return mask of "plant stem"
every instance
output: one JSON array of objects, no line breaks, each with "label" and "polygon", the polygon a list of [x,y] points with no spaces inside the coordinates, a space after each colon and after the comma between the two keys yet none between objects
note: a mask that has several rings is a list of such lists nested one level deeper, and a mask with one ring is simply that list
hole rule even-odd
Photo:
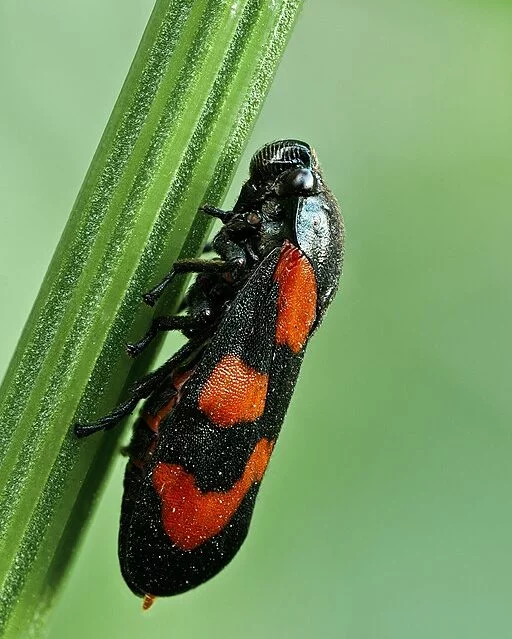
[{"label": "plant stem", "polygon": [[116,404],[130,375],[140,375],[152,361],[148,355],[133,370],[123,350],[127,338],[139,336],[152,317],[140,306],[140,294],[152,285],[179,256],[198,252],[209,227],[207,220],[193,217],[201,203],[220,204],[276,68],[302,0],[157,0],[133,63],[84,182],[0,391],[0,631],[13,638],[36,632],[61,581],[115,448],[116,437],[109,434],[78,443],[69,427],[76,421],[101,415]]}]

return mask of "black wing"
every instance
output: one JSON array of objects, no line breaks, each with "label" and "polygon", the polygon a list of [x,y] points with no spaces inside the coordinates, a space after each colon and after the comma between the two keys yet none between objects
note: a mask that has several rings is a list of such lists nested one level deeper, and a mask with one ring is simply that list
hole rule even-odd
[{"label": "black wing", "polygon": [[160,425],[158,445],[141,479],[140,469],[127,469],[120,532],[119,557],[124,578],[136,594],[162,596],[177,594],[199,585],[219,572],[236,554],[247,534],[259,485],[279,431],[295,385],[308,335],[300,349],[291,349],[282,339],[276,340],[276,330],[282,309],[282,280],[276,277],[287,247],[287,242],[280,251],[278,247],[260,263],[233,301],[214,336],[182,390],[179,402]]}]

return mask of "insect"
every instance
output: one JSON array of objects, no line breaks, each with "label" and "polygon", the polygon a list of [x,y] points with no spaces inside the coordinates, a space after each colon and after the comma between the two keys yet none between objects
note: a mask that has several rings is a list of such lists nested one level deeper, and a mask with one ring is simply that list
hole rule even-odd
[{"label": "insect", "polygon": [[342,266],[344,226],[337,202],[325,185],[314,150],[304,142],[289,139],[266,144],[252,157],[249,176],[231,212],[204,205],[202,212],[220,219],[223,225],[211,244],[220,259],[194,259],[177,261],[167,276],[144,297],[146,303],[153,306],[168,284],[181,273],[197,274],[183,301],[187,314],[157,317],[141,340],[127,347],[132,357],[140,354],[160,331],[180,330],[189,340],[165,364],[136,383],[127,400],[106,416],[93,423],[75,425],[79,438],[112,427],[133,411],[140,400],[147,398],[129,444],[119,535],[119,555],[122,574],[130,589],[149,607],[155,597],[180,594],[210,579],[231,561],[247,535],[258,490],[281,427],[294,388],[307,343],[320,322],[337,289]]}]

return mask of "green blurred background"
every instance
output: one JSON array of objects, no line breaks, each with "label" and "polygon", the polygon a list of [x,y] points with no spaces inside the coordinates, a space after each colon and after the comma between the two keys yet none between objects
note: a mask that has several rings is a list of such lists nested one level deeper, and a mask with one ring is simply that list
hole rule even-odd
[{"label": "green blurred background", "polygon": [[[329,183],[342,202],[348,233],[346,264],[341,291],[323,326],[311,344],[285,426],[264,483],[249,538],[235,561],[219,576],[194,592],[156,604],[147,615],[122,582],[117,565],[116,542],[124,460],[119,458],[50,623],[51,639],[68,637],[293,638],[405,639],[511,637],[512,553],[512,458],[510,314],[512,157],[512,3],[503,1],[307,0],[226,205],[232,203],[246,171],[249,155],[265,141],[288,136],[304,138],[316,146]],[[50,2],[3,0],[0,9],[0,243],[1,301],[0,373],[4,372],[152,8],[153,0],[54,0]]]}]

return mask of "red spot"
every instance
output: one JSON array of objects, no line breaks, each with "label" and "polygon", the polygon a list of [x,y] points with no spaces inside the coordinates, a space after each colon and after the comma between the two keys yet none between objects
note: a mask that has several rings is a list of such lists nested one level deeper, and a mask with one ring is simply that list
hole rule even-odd
[{"label": "red spot", "polygon": [[298,353],[304,346],[316,317],[317,293],[315,273],[309,261],[298,248],[287,241],[284,245],[273,277],[279,286],[278,303],[278,312],[276,330],[276,344],[287,344],[293,352]]},{"label": "red spot", "polygon": [[233,355],[227,355],[217,364],[202,390],[199,400],[199,407],[217,426],[228,427],[240,422],[252,422],[263,414],[266,399],[268,382],[268,375],[256,371],[247,365],[239,358]]},{"label": "red spot", "polygon": [[262,438],[256,445],[250,456],[241,478],[227,491],[202,493],[196,485],[194,476],[178,465],[159,462],[154,469],[152,476],[153,485],[161,500],[162,506],[162,522],[165,531],[173,543],[183,550],[191,551],[220,532],[228,523],[239,507],[243,499],[253,484],[262,480],[275,442]]},{"label": "red spot", "polygon": [[142,607],[144,611],[148,610],[153,604],[156,598],[154,595],[149,594],[145,594]]}]

